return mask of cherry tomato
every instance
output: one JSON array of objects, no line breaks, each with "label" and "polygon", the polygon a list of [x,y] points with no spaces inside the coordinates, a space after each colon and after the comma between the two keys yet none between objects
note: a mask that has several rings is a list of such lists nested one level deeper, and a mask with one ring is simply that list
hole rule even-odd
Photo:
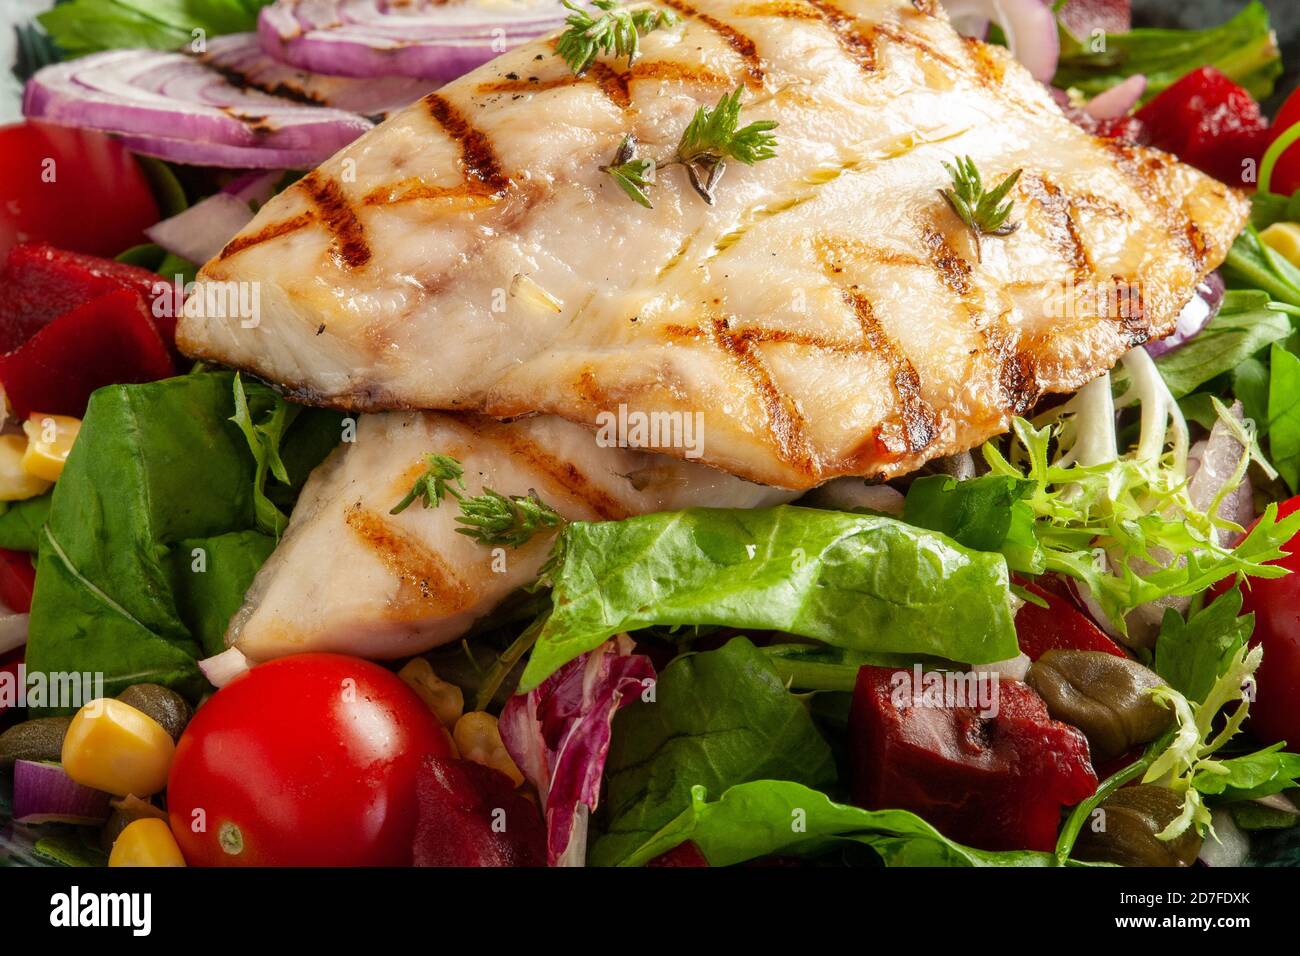
[{"label": "cherry tomato", "polygon": [[232,681],[201,706],[178,743],[170,774],[167,798],[172,828],[189,865],[332,866],[410,866],[418,811],[416,779],[424,755],[451,756],[447,734],[418,696],[390,671],[359,658],[312,652],[258,665]]},{"label": "cherry tomato", "polygon": [[[1243,613],[1255,612],[1255,622],[1252,643],[1263,645],[1264,657],[1256,676],[1256,700],[1251,704],[1249,725],[1253,734],[1263,743],[1286,741],[1292,751],[1300,747],[1300,651],[1300,535],[1282,547],[1289,552],[1287,556],[1271,563],[1288,569],[1291,573],[1276,579],[1251,578],[1243,588]],[[1279,520],[1300,509],[1300,495],[1280,504],[1277,516]],[[1229,580],[1216,585],[1212,592],[1216,596],[1229,589],[1233,583]]]},{"label": "cherry tomato", "polygon": [[134,157],[115,139],[102,133],[30,121],[0,128],[0,260],[12,245],[27,241],[47,241],[63,249],[110,257],[146,240],[142,230],[158,221],[159,213],[150,185]]},{"label": "cherry tomato", "polygon": [[18,613],[29,613],[35,581],[35,568],[29,553],[4,549],[0,549],[0,601],[11,610]]},{"label": "cherry tomato", "polygon": [[[1285,150],[1274,167],[1269,185],[1270,192],[1289,196],[1300,188],[1300,143],[1296,143]],[[1300,121],[1300,89],[1290,95],[1276,115],[1272,127],[1275,136],[1280,135]]]}]

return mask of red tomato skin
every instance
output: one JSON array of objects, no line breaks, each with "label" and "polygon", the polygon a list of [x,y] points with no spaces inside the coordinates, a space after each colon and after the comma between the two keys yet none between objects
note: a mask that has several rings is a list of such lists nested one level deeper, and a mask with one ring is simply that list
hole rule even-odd
[{"label": "red tomato skin", "polygon": [[4,549],[0,549],[0,601],[12,611],[19,613],[29,613],[35,582],[35,568],[31,555],[25,552]]},{"label": "red tomato skin", "polygon": [[[1286,557],[1269,563],[1288,569],[1292,573],[1276,579],[1251,578],[1242,588],[1243,600],[1242,613],[1255,613],[1255,623],[1251,645],[1263,645],[1264,657],[1256,676],[1256,698],[1250,709],[1249,729],[1258,740],[1266,744],[1285,741],[1292,752],[1300,749],[1300,535],[1282,547],[1289,552]],[[1280,504],[1277,516],[1279,521],[1300,509],[1300,495]],[[1217,596],[1230,588],[1234,582],[1229,580],[1215,585],[1211,594]]]},{"label": "red tomato skin", "polygon": [[[424,755],[451,756],[449,738],[427,707],[396,675],[374,663],[344,655],[312,653],[271,660],[238,677],[201,706],[178,743],[169,778],[167,797],[172,829],[190,866],[409,866],[417,817],[416,774]],[[223,840],[243,847],[233,854],[223,848]],[[231,840],[230,825],[237,827],[237,839]]]},{"label": "red tomato skin", "polygon": [[[1273,170],[1269,186],[1269,192],[1289,196],[1300,188],[1300,142],[1288,147],[1279,158]],[[1272,128],[1273,139],[1279,136],[1291,127],[1300,122],[1300,89],[1289,96],[1275,117]]]},{"label": "red tomato skin", "polygon": [[31,121],[0,127],[0,258],[16,242],[46,241],[65,249],[110,257],[146,240],[142,230],[158,221],[159,211],[148,181],[136,160],[119,142],[105,133]]}]

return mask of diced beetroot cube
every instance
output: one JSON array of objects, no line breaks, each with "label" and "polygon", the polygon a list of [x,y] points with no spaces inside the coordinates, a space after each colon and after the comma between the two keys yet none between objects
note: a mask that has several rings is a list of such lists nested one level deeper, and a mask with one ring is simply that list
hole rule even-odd
[{"label": "diced beetroot cube", "polygon": [[82,416],[91,392],[108,384],[141,383],[168,377],[175,373],[171,357],[155,326],[145,302],[136,291],[121,289],[93,300],[57,318],[11,354],[0,357],[0,381],[13,408],[20,417],[36,412]]},{"label": "diced beetroot cube", "polygon": [[[13,351],[56,318],[102,295],[125,288],[135,290],[151,305],[151,314],[156,311],[155,322],[169,347],[174,339],[175,311],[171,306],[174,297],[171,286],[154,272],[102,258],[58,249],[43,243],[20,244],[11,250],[0,273],[0,355]],[[152,309],[156,290],[163,299],[158,309]]]},{"label": "diced beetroot cube", "polygon": [[1048,650],[1059,649],[1098,651],[1126,658],[1125,652],[1090,619],[1067,599],[1035,583],[1020,581],[1021,585],[1047,603],[1046,609],[1027,601],[1017,612],[1015,620],[1018,642],[1022,652],[1035,661]]},{"label": "diced beetroot cube", "polygon": [[419,810],[414,849],[414,865],[429,867],[537,867],[546,866],[546,829],[540,811],[514,787],[512,781],[501,772],[469,761],[427,756],[416,779]]},{"label": "diced beetroot cube", "polygon": [[1229,184],[1240,187],[1250,184],[1244,177],[1246,159],[1259,162],[1270,141],[1268,123],[1259,106],[1249,93],[1213,67],[1203,67],[1189,73],[1154,98],[1136,113],[1148,131],[1152,144]]},{"label": "diced beetroot cube", "polygon": [[645,864],[650,867],[688,867],[692,868],[709,867],[708,861],[695,843],[688,840],[669,850]]},{"label": "diced beetroot cube", "polygon": [[1085,737],[1073,727],[1051,720],[1043,701],[1030,687],[1018,681],[1000,680],[992,714],[982,714],[979,707],[925,697],[912,698],[912,672],[866,666],[859,671],[850,718],[849,739],[854,801],[869,809],[901,808],[918,814],[954,840],[988,850],[1026,849],[1049,851],[1055,844],[1062,806],[1072,805],[1092,794],[1097,785]]}]

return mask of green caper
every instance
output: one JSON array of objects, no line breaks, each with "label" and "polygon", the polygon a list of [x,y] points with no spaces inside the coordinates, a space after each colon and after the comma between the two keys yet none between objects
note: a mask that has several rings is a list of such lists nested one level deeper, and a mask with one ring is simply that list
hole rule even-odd
[{"label": "green caper", "polygon": [[1124,787],[1111,794],[1102,804],[1093,820],[1086,824],[1075,845],[1073,855],[1081,860],[1139,867],[1187,867],[1197,859],[1203,840],[1193,826],[1173,840],[1161,840],[1155,836],[1181,814],[1183,795],[1166,787],[1145,784]]},{"label": "green caper", "polygon": [[174,740],[178,740],[193,714],[192,709],[186,700],[174,691],[160,685],[147,683],[129,686],[119,694],[117,699],[143,712],[155,720]]},{"label": "green caper", "polygon": [[1078,727],[1087,736],[1094,760],[1104,760],[1121,755],[1133,747],[1154,740],[1172,724],[1174,714],[1152,698],[1151,691],[1165,683],[1158,675],[1135,661],[1103,652],[1072,650],[1052,650],[1043,654],[1030,668],[1025,679],[1044,699],[1052,717]]},{"label": "green caper", "polygon": [[15,725],[0,734],[0,768],[10,768],[19,759],[34,761],[60,761],[64,737],[71,723],[71,717],[49,717],[29,720]]}]

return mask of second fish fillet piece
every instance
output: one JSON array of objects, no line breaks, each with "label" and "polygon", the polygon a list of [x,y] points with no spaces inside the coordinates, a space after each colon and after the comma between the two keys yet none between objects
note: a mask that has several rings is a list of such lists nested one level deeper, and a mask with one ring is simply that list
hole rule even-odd
[{"label": "second fish fillet piece", "polygon": [[521,549],[494,548],[458,533],[459,504],[450,496],[436,509],[417,501],[397,516],[389,513],[425,469],[425,455],[448,454],[462,462],[467,495],[478,495],[485,486],[506,495],[535,493],[568,520],[606,520],[695,506],[752,507],[789,501],[791,494],[747,482],[702,465],[620,447],[601,447],[588,429],[555,417],[537,417],[508,425],[480,416],[433,413],[386,413],[361,417],[354,442],[343,444],[312,474],[299,499],[281,543],[257,575],[228,631],[227,642],[255,662],[306,651],[333,651],[381,659],[408,656],[454,640],[511,593],[534,580],[553,543],[554,533],[540,533]]}]

